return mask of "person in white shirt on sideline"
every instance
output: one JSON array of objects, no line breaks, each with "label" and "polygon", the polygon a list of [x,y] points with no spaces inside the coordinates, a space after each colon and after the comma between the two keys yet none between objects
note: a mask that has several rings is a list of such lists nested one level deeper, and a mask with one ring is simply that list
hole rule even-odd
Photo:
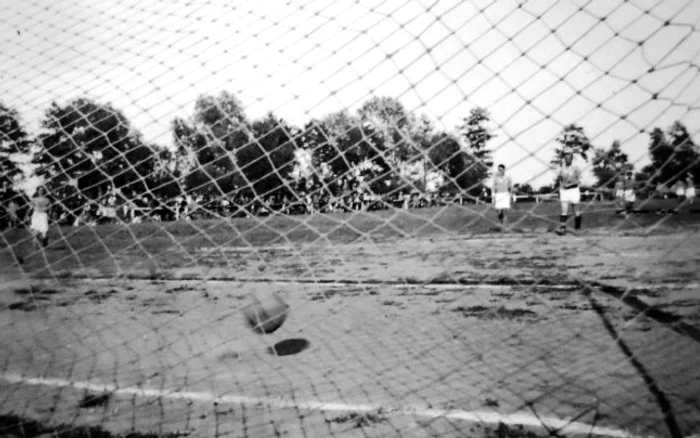
[{"label": "person in white shirt on sideline", "polygon": [[687,174],[685,182],[685,196],[686,200],[689,204],[693,204],[696,193],[694,182],[693,174]]},{"label": "person in white shirt on sideline", "polygon": [[31,212],[32,210],[30,225],[30,229],[37,237],[43,247],[47,247],[48,241],[49,219],[50,201],[46,195],[46,191],[43,187],[39,187],[31,203]]},{"label": "person in white shirt on sideline", "polygon": [[511,178],[505,173],[505,165],[501,164],[498,167],[498,173],[493,177],[492,194],[492,202],[496,210],[501,227],[504,231],[506,222],[506,211],[510,209],[513,190],[513,186]]},{"label": "person in white shirt on sideline", "polygon": [[624,212],[626,216],[632,213],[634,209],[634,205],[636,202],[636,184],[633,177],[633,174],[630,170],[626,175],[623,181],[624,187],[623,185],[624,207]]}]

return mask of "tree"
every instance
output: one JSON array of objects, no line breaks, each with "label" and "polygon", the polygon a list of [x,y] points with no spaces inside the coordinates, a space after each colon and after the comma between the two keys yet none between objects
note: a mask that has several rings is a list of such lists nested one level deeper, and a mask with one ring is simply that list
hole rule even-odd
[{"label": "tree", "polygon": [[391,130],[395,132],[400,132],[404,130],[409,123],[409,114],[403,105],[397,99],[389,97],[373,97],[364,103],[358,110],[358,116],[363,123],[369,123],[379,131]]},{"label": "tree", "polygon": [[227,92],[223,92],[217,96],[202,95],[197,99],[193,116],[188,120],[177,118],[172,121],[174,141],[181,165],[179,170],[185,177],[185,186],[189,192],[197,195],[218,196],[232,192],[246,184],[236,159],[236,151],[251,141],[251,128],[241,103],[235,96]]},{"label": "tree", "polygon": [[364,103],[358,111],[358,117],[363,126],[375,132],[377,137],[373,143],[378,152],[382,153],[389,162],[396,165],[400,162],[420,159],[430,137],[430,133],[433,129],[432,122],[425,117],[417,117],[411,112],[407,111],[403,105],[397,99],[388,97],[373,97]]},{"label": "tree", "polygon": [[181,158],[178,154],[178,151],[164,148],[158,148],[155,165],[152,173],[148,179],[148,185],[151,192],[156,196],[160,198],[170,200],[180,196],[184,195],[184,188],[179,182],[182,175],[181,169],[179,166]]},{"label": "tree", "polygon": [[673,152],[672,166],[669,166],[669,170],[675,179],[679,180],[685,178],[686,174],[691,173],[695,179],[700,177],[700,154],[685,125],[677,121],[668,129],[668,135],[671,140],[671,145]]},{"label": "tree", "polygon": [[295,145],[293,139],[297,134],[298,129],[294,128],[281,119],[270,113],[264,117],[253,122],[252,129],[254,140],[239,148],[236,153],[239,164],[249,186],[258,196],[265,196],[286,192],[285,183],[293,167]]},{"label": "tree", "polygon": [[650,134],[649,155],[651,163],[643,168],[638,177],[648,180],[649,184],[661,183],[670,187],[677,181],[684,178],[687,173],[691,173],[696,179],[700,177],[700,154],[685,126],[677,121],[670,127],[666,133],[658,127],[654,128]]},{"label": "tree", "polygon": [[488,143],[494,136],[490,129],[486,126],[490,121],[490,115],[486,109],[477,107],[471,110],[469,116],[463,119],[463,123],[458,128],[460,134],[466,145],[466,155],[463,156],[465,160],[462,166],[463,170],[462,173],[460,186],[474,196],[479,196],[483,182],[489,176],[489,170],[493,164],[492,157],[492,153],[488,148]]},{"label": "tree", "polygon": [[535,194],[543,194],[543,195],[556,193],[556,185],[554,184],[546,184],[548,185],[543,185],[538,189],[535,192]]},{"label": "tree", "polygon": [[385,181],[391,174],[391,167],[382,148],[385,143],[383,135],[374,128],[372,124],[363,124],[359,116],[354,116],[345,111],[330,114],[319,120],[313,120],[306,124],[298,137],[300,147],[311,153],[312,159],[310,174],[305,176],[303,181],[297,181],[297,184],[303,183],[310,191],[325,185],[327,190],[335,194],[348,190],[361,183],[366,184],[376,193],[383,193],[388,189]]},{"label": "tree", "polygon": [[593,173],[597,180],[596,186],[601,188],[605,187],[610,188],[615,184],[615,180],[620,176],[632,171],[633,167],[629,162],[627,154],[622,152],[620,142],[616,140],[612,144],[609,149],[594,148],[594,155],[592,160],[593,168]]},{"label": "tree", "polygon": [[86,98],[77,98],[62,106],[52,103],[41,123],[46,132],[40,136],[40,149],[37,160],[44,166],[44,175],[50,190],[60,198],[63,190],[69,187],[76,187],[82,196],[95,199],[111,188],[143,194],[147,189],[146,180],[154,168],[156,151],[143,141],[139,133],[135,131],[123,113],[108,104],[101,104]]},{"label": "tree", "polygon": [[473,160],[462,146],[459,140],[455,135],[442,132],[437,132],[433,134],[428,151],[428,157],[433,166],[441,170],[447,178],[445,189],[451,192],[457,192],[474,186],[477,182],[473,180],[473,176],[469,171],[469,165]]},{"label": "tree", "polygon": [[14,182],[21,172],[17,163],[13,158],[18,154],[28,154],[30,149],[31,141],[26,131],[20,123],[20,118],[17,111],[0,103],[0,202],[4,203],[7,198],[11,196],[11,189]]},{"label": "tree", "polygon": [[515,189],[516,193],[527,196],[530,196],[536,193],[533,187],[529,183],[525,183],[523,184],[517,184],[515,185]]},{"label": "tree", "polygon": [[588,160],[588,150],[592,147],[589,139],[584,132],[583,127],[573,124],[565,126],[560,134],[556,139],[560,146],[555,149],[555,158],[551,161],[553,165],[559,166],[563,161],[564,150],[567,149],[571,150],[576,155],[580,155],[584,160]]}]

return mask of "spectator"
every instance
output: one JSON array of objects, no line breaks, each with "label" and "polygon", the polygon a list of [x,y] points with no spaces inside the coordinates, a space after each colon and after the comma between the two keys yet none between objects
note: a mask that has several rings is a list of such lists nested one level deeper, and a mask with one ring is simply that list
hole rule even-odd
[{"label": "spectator", "polygon": [[117,212],[115,206],[114,207],[115,202],[111,198],[99,207],[99,216],[98,223],[112,223],[117,222]]},{"label": "spectator", "polygon": [[688,174],[685,181],[685,196],[686,200],[689,204],[693,204],[696,193],[694,183],[694,179],[692,175]]},{"label": "spectator", "polygon": [[195,198],[190,195],[187,195],[186,199],[186,203],[185,216],[186,220],[192,220],[195,213],[197,209],[197,202]]},{"label": "spectator", "polygon": [[677,198],[679,198],[679,202],[683,202],[682,201],[685,196],[686,190],[685,184],[683,180],[679,179],[674,186],[674,191]]},{"label": "spectator", "polygon": [[187,205],[187,201],[184,197],[180,196],[175,199],[175,218],[176,220],[180,220],[181,218],[186,217]]},{"label": "spectator", "polygon": [[655,189],[655,194],[660,197],[664,199],[668,199],[668,196],[669,190],[666,185],[662,183],[658,183]]},{"label": "spectator", "polygon": [[8,224],[11,229],[18,226],[20,222],[19,217],[19,206],[13,197],[9,202],[7,209],[8,217]]},{"label": "spectator", "polygon": [[42,247],[48,246],[49,214],[51,203],[47,196],[44,187],[39,187],[34,198],[32,200],[31,207],[32,213],[31,217],[30,228],[40,242]]},{"label": "spectator", "polygon": [[627,172],[626,176],[623,182],[623,193],[624,209],[625,215],[632,213],[636,199],[635,183],[632,172]]},{"label": "spectator", "polygon": [[488,204],[489,203],[488,198],[489,200],[489,193],[486,187],[482,187],[481,193],[480,195],[480,199],[484,204]]},{"label": "spectator", "polygon": [[623,211],[625,207],[624,198],[624,176],[619,176],[615,182],[614,191],[614,199],[618,203],[620,210],[618,211]]}]

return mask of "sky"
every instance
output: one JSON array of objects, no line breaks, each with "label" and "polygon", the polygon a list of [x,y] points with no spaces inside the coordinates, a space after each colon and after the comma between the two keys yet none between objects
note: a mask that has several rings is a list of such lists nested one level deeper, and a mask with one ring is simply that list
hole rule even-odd
[{"label": "sky", "polygon": [[582,126],[595,147],[608,147],[617,139],[638,168],[648,162],[648,132],[656,126],[666,130],[676,119],[684,123],[700,144],[700,2],[692,0],[628,1],[516,0],[347,0],[243,1],[221,0],[83,0],[0,0],[0,102],[17,110],[30,132],[37,133],[44,113],[52,102],[62,104],[84,95],[120,109],[147,140],[165,146],[172,145],[171,120],[192,115],[197,96],[229,91],[242,101],[250,119],[272,112],[296,126],[339,109],[353,111],[372,96],[397,97],[409,111],[429,116],[438,128],[452,133],[473,107],[484,107],[491,113],[494,138],[490,143],[495,163],[505,164],[515,182],[539,185],[551,183],[554,174],[549,165],[560,129],[571,122]]}]

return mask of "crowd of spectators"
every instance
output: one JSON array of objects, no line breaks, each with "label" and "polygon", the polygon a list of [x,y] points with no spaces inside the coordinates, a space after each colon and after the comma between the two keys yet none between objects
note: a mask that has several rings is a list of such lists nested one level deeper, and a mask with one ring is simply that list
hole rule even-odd
[{"label": "crowd of spectators", "polygon": [[[59,225],[68,226],[94,225],[108,223],[138,223],[146,221],[169,221],[207,219],[220,217],[227,218],[266,216],[274,214],[289,215],[367,211],[373,211],[392,208],[424,208],[447,202],[458,203],[479,202],[483,200],[465,195],[456,197],[446,194],[429,196],[417,191],[407,193],[399,193],[390,197],[375,195],[369,192],[360,193],[356,192],[345,196],[322,195],[314,193],[298,197],[275,195],[261,197],[250,194],[240,194],[229,197],[198,195],[186,195],[168,199],[148,194],[138,195],[114,193],[109,193],[92,200],[53,202],[50,214],[51,221]],[[0,214],[0,228],[16,226],[26,222],[28,199],[16,195],[12,197],[5,197]]]},{"label": "crowd of spectators", "polygon": [[[430,207],[443,204],[491,203],[490,192],[485,188],[475,197],[460,193],[425,194],[416,190],[409,192],[399,192],[391,196],[379,196],[367,191],[352,191],[344,196],[335,196],[318,192],[307,193],[302,196],[274,195],[262,197],[244,193],[236,194],[230,197],[198,195],[184,195],[169,199],[150,194],[136,195],[129,193],[109,192],[95,199],[89,199],[76,196],[62,202],[53,202],[50,214],[51,221],[59,225],[68,226],[94,225],[108,223],[137,223],[147,221],[166,221],[265,216],[276,214],[287,215],[373,211],[394,208],[410,209]],[[21,225],[27,222],[29,199],[13,192],[11,197],[5,192],[0,210],[0,229]],[[688,194],[695,195],[692,177],[678,182],[672,187],[659,186],[654,191],[654,196],[686,198]],[[616,183],[614,196],[608,196],[605,192],[591,189],[582,192],[582,200],[587,201],[610,199],[630,200],[629,194],[625,196],[621,184],[627,187],[625,181]],[[513,202],[544,202],[557,200],[557,192],[545,194],[522,194],[514,197]],[[626,209],[630,209],[629,202],[625,202]]]}]

